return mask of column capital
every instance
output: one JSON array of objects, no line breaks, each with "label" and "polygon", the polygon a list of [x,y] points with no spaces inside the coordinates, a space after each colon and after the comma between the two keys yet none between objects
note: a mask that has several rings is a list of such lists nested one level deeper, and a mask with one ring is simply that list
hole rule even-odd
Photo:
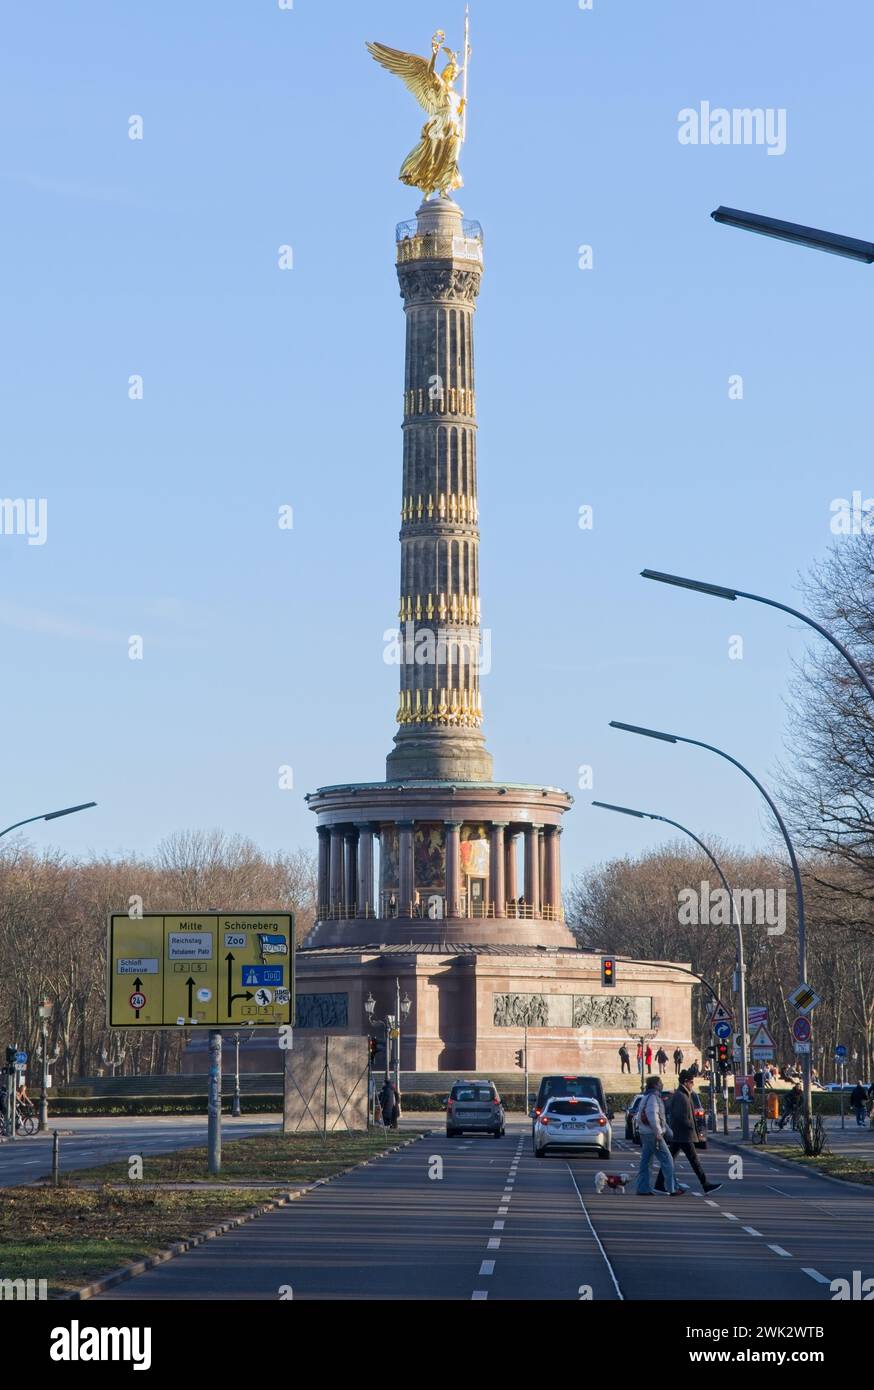
[{"label": "column capital", "polygon": [[459,829],[463,826],[463,821],[444,820],[444,826],[448,829]]},{"label": "column capital", "polygon": [[328,839],[330,835],[331,827],[324,825],[317,825],[317,836],[323,839]]},{"label": "column capital", "polygon": [[509,822],[500,822],[492,820],[493,821],[488,822],[489,826],[493,829],[507,829]]}]

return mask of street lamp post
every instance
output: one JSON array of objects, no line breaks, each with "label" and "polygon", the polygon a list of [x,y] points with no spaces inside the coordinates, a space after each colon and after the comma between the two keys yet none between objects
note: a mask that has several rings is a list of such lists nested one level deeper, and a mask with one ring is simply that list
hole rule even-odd
[{"label": "street lamp post", "polygon": [[48,821],[97,806],[97,802],[89,802],[24,819],[7,827],[0,832],[1,837],[22,826],[41,820]]},{"label": "street lamp post", "polygon": [[711,213],[712,218],[719,223],[869,264],[874,263],[874,243],[746,211],[721,206]]},{"label": "street lamp post", "polygon": [[[735,758],[716,746],[683,736],[670,734],[617,721],[610,721],[610,727],[674,744],[683,743],[702,748],[717,754],[737,768],[753,783],[767,803],[774,816],[787,848],[794,879],[798,924],[798,945],[800,982],[806,982],[806,933],[803,890],[800,871],[794,847],[783,819],[772,797],[753,773]],[[811,1112],[810,1067],[809,1053],[802,1056],[804,1091],[804,1116],[809,1120]]]},{"label": "street lamp post", "polygon": [[[667,817],[598,801],[592,801],[593,806],[639,818],[662,822],[679,830],[695,842],[713,865],[720,879],[729,901],[731,917],[736,928],[737,940],[736,954],[737,958],[742,1073],[746,1076],[748,1072],[747,1016],[744,948],[742,926],[732,891],[720,864],[705,843],[687,827]],[[743,1102],[741,1106],[742,1136],[745,1141],[750,1138],[749,1117],[749,1105]]]},{"label": "street lamp post", "polygon": [[868,676],[846,647],[827,629],[810,616],[781,602],[736,589],[656,571],[645,569],[641,572],[641,577],[728,600],[747,599],[778,609],[801,621],[815,630],[827,640],[844,658],[864,685],[867,692],[874,700],[874,686]]}]

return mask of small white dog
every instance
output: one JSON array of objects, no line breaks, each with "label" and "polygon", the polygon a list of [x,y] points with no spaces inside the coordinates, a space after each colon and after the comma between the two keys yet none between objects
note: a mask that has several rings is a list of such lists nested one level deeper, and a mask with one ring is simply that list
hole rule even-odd
[{"label": "small white dog", "polygon": [[629,1175],[624,1173],[609,1175],[602,1171],[595,1173],[594,1185],[597,1192],[602,1193],[607,1187],[612,1193],[620,1192],[624,1194],[626,1186],[630,1180]]}]

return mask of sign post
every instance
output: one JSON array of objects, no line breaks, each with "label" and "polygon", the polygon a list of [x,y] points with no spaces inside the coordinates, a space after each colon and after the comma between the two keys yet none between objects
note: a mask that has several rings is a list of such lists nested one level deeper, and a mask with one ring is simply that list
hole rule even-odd
[{"label": "sign post", "polygon": [[138,917],[115,913],[109,916],[107,954],[107,1018],[109,1029],[207,1029],[209,1033],[208,1118],[208,1173],[217,1175],[221,1168],[222,1028],[277,1028],[293,1024],[295,1001],[294,914],[287,912],[235,912],[218,910],[206,913],[145,913]]}]

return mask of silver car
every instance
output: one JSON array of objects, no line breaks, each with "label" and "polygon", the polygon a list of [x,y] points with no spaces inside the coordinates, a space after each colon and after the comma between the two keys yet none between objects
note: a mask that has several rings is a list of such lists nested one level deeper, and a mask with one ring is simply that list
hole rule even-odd
[{"label": "silver car", "polygon": [[604,1158],[610,1158],[612,1142],[612,1126],[596,1100],[573,1097],[551,1097],[534,1124],[533,1149],[535,1157],[543,1157],[548,1150],[566,1150],[591,1151]]},{"label": "silver car", "polygon": [[496,1088],[491,1081],[462,1081],[458,1080],[453,1086],[446,1103],[446,1136],[453,1137],[468,1132],[485,1132],[499,1138],[505,1134],[505,1118],[504,1109]]}]

